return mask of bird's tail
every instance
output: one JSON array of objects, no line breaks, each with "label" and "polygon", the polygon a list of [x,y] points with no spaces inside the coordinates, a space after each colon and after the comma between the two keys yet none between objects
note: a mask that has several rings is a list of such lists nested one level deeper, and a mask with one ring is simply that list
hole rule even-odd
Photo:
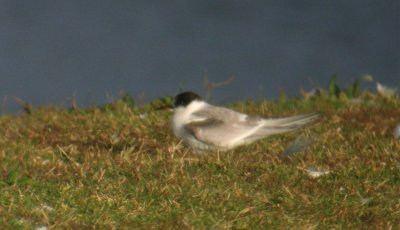
[{"label": "bird's tail", "polygon": [[301,128],[311,125],[317,122],[319,117],[319,113],[315,112],[317,113],[313,113],[285,118],[267,119],[264,121],[264,125],[256,132],[256,135],[261,135],[259,136],[278,134],[292,131]]}]

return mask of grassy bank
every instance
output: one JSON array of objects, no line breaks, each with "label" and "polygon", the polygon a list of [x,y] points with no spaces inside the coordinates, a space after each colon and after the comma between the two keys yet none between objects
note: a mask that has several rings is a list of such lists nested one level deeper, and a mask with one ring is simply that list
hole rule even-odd
[{"label": "grassy bank", "polygon": [[[194,155],[190,149],[183,147],[173,135],[169,127],[170,112],[153,110],[151,105],[137,107],[125,99],[100,108],[85,109],[41,108],[26,108],[27,112],[16,115],[3,115],[0,119],[0,225],[2,229],[31,228],[37,226],[46,225],[52,228],[90,229],[95,227],[107,229],[141,228],[210,229],[240,228],[253,229],[277,228],[281,229],[362,228],[394,229],[400,225],[400,140],[393,137],[393,130],[400,122],[400,99],[396,97],[383,97],[367,93],[355,99],[323,97],[306,100],[292,100],[283,98],[275,102],[240,102],[230,106],[240,111],[265,116],[283,116],[318,111],[322,113],[321,123],[302,131],[273,137],[224,153],[212,152],[205,156]],[[288,157],[283,157],[282,153],[300,134],[304,140],[312,140],[308,147]],[[306,172],[312,168],[329,171],[329,174],[314,178]]]}]

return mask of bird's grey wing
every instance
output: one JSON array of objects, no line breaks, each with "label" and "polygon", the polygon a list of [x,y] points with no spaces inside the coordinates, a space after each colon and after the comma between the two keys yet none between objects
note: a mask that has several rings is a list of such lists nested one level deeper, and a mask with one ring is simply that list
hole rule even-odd
[{"label": "bird's grey wing", "polygon": [[240,113],[226,108],[213,106],[210,106],[199,111],[192,114],[192,115],[202,119],[185,124],[185,129],[190,133],[198,140],[204,143],[216,146],[222,146],[227,145],[230,140],[237,138],[243,135],[248,132],[259,124],[263,120],[254,116],[250,118],[245,114]]},{"label": "bird's grey wing", "polygon": [[218,147],[222,147],[230,145],[230,141],[235,139],[239,137],[244,133],[249,131],[252,127],[247,127],[239,125],[233,124],[229,124],[224,121],[211,119],[206,119],[208,120],[190,122],[184,126],[187,132],[193,135],[198,141],[211,145]]},{"label": "bird's grey wing", "polygon": [[239,121],[244,117],[248,115],[244,114],[243,114],[227,108],[209,105],[208,105],[197,111],[192,114],[192,116],[202,118],[213,119],[217,120],[224,121],[227,123],[234,123]]},{"label": "bird's grey wing", "polygon": [[250,141],[256,140],[267,136],[292,131],[315,123],[318,119],[320,113],[313,113],[285,118],[265,119],[258,117],[249,116],[226,108],[213,106],[209,106],[192,114],[192,115],[200,119],[186,124],[185,129],[190,133],[198,140],[204,143],[216,146],[226,146],[232,144],[231,141],[243,139]]}]

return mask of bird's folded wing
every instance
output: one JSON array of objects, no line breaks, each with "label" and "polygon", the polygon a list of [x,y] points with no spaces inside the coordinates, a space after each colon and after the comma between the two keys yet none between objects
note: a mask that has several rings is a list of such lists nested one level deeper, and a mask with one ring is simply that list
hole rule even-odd
[{"label": "bird's folded wing", "polygon": [[219,146],[229,144],[230,141],[244,135],[256,127],[262,119],[255,117],[249,117],[245,114],[244,114],[231,110],[222,107],[210,106],[192,114],[192,116],[198,118],[193,121],[186,124],[185,129],[190,133],[198,140],[207,144]]},{"label": "bird's folded wing", "polygon": [[195,121],[188,123],[184,126],[187,132],[193,135],[197,140],[210,145],[219,146],[224,146],[228,144],[232,140],[249,131],[252,127],[245,126],[238,124],[229,124],[224,121],[211,118],[200,121]]}]

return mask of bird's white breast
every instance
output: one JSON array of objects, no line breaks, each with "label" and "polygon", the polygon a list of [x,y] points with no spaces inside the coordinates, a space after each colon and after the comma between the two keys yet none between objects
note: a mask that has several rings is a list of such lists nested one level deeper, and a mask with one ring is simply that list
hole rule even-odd
[{"label": "bird's white breast", "polygon": [[200,119],[193,116],[191,115],[208,104],[202,101],[192,101],[190,104],[185,107],[181,107],[175,108],[174,113],[172,120],[172,124],[173,130],[175,134],[178,138],[184,139],[191,135],[188,134],[184,127],[185,125],[186,124],[190,122],[195,120],[199,120]]}]

